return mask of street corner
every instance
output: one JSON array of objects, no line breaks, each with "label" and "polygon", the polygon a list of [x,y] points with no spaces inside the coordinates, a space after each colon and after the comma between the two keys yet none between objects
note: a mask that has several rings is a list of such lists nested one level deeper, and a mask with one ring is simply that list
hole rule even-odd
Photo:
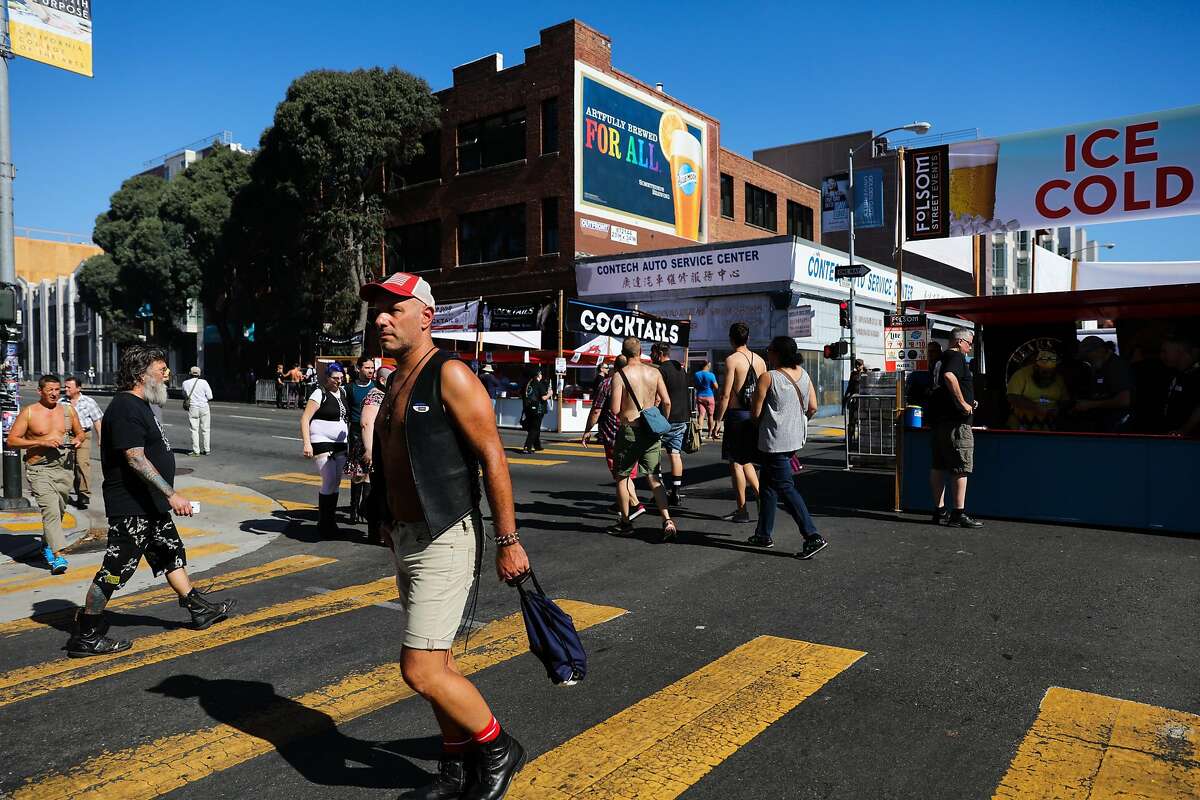
[{"label": "street corner", "polygon": [[[0,623],[75,606],[83,597],[104,556],[106,541],[105,511],[101,500],[84,512],[73,508],[63,521],[71,544],[65,553],[70,565],[66,573],[53,576],[37,557],[41,533],[40,515],[36,509],[4,513],[0,518],[0,541],[4,541],[5,562],[0,563]],[[281,516],[286,507],[273,499],[246,487],[184,475],[176,481],[175,490],[195,504],[196,516],[174,518],[186,549],[188,573],[199,574],[264,547],[285,530],[289,522]],[[121,591],[128,595],[161,583],[149,570],[139,570]]]}]

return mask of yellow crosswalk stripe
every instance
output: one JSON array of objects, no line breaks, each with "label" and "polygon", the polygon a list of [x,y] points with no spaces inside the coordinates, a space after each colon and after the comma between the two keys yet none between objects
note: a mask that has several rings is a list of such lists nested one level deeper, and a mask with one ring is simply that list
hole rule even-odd
[{"label": "yellow crosswalk stripe", "polygon": [[[194,582],[206,591],[222,591],[303,571],[334,562],[338,559],[306,555],[298,555],[276,560],[259,566],[230,572],[213,578],[191,576]],[[27,618],[0,623],[0,636],[7,636],[71,621],[78,606],[72,606]],[[107,606],[111,609],[124,609],[143,608],[176,599],[175,593],[169,586],[133,594],[115,596]]]},{"label": "yellow crosswalk stripe", "polygon": [[274,500],[264,496],[231,491],[214,487],[196,486],[181,488],[180,493],[188,499],[201,503],[201,513],[205,504],[223,507],[240,508],[250,508],[258,511],[267,512],[279,508]]},{"label": "yellow crosswalk stripe", "polygon": [[[56,585],[77,584],[81,577],[79,573],[82,570],[89,571],[87,578],[91,578],[90,570],[97,569],[104,558],[102,551],[95,556],[79,560],[71,559],[71,569],[65,574],[54,576],[30,578],[0,586],[0,596]],[[188,558],[217,554],[237,550],[236,546],[223,543],[211,543],[187,549]]]},{"label": "yellow crosswalk stripe", "polygon": [[1099,800],[1103,798],[1136,798],[1140,800],[1164,800],[1200,796],[1200,716],[1081,691],[1052,687],[1045,693],[1039,713],[995,793],[994,800]]},{"label": "yellow crosswalk stripe", "polygon": [[[120,752],[99,755],[65,773],[57,773],[31,780],[11,795],[14,800],[149,800],[314,734],[325,732],[326,718],[336,726],[414,696],[401,679],[398,661],[348,676],[335,683],[292,699],[281,698],[275,703],[240,720],[236,725],[222,724],[194,732],[169,736]],[[472,651],[455,657],[461,673],[470,675],[529,652],[522,617],[518,614],[490,623],[471,635]],[[623,609],[562,599],[557,603],[572,616],[579,631],[611,620],[626,613]],[[270,741],[251,732],[272,730]],[[321,720],[321,729],[314,729],[312,720]]]},{"label": "yellow crosswalk stripe", "polygon": [[510,457],[506,460],[511,464],[516,464],[540,466],[551,466],[568,463],[564,460],[547,460],[530,458]]},{"label": "yellow crosswalk stripe", "polygon": [[[269,480],[290,483],[316,486],[320,486],[322,482],[319,476],[304,473],[300,473],[292,472],[261,476],[261,480]],[[339,488],[345,489],[350,487],[350,480],[342,480]]]},{"label": "yellow crosswalk stripe", "polygon": [[762,635],[534,760],[518,775],[508,796],[513,800],[567,800],[571,798],[628,798],[632,800],[664,800],[677,797],[736,751],[863,656],[864,652]]},{"label": "yellow crosswalk stripe", "polygon": [[605,458],[604,451],[595,449],[589,450],[576,450],[578,451],[557,449],[557,444],[554,449],[548,448],[538,453],[538,455],[554,455],[591,458]]},{"label": "yellow crosswalk stripe", "polygon": [[317,506],[312,503],[286,500],[277,500],[278,503],[283,506],[284,509],[289,511],[304,510],[316,510]]},{"label": "yellow crosswalk stripe", "polygon": [[[42,531],[42,524],[40,515],[22,515],[14,519],[6,519],[0,523],[0,527],[8,531],[17,532]],[[72,529],[77,525],[77,520],[72,514],[66,513],[62,521],[63,527],[68,530]]]},{"label": "yellow crosswalk stripe", "polygon": [[175,658],[342,613],[397,599],[396,578],[390,577],[274,605],[246,614],[237,614],[205,631],[182,628],[138,638],[131,650],[116,655],[92,658],[85,661],[67,658],[21,668],[0,674],[0,706],[36,697],[49,692]]}]

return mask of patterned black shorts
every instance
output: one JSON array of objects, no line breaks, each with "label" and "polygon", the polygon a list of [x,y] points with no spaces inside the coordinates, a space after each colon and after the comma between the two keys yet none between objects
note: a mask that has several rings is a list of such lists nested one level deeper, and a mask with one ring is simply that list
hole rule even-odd
[{"label": "patterned black shorts", "polygon": [[135,516],[109,517],[108,544],[102,564],[93,581],[100,586],[114,590],[122,588],[137,570],[140,560],[144,556],[156,576],[183,567],[187,564],[185,550],[174,522],[168,513],[160,516]]}]

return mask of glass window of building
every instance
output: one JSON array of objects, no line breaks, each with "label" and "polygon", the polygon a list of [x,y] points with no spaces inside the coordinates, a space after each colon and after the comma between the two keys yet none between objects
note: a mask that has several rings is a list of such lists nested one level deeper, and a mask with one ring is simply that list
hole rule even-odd
[{"label": "glass window of building", "polygon": [[524,204],[518,204],[461,215],[459,219],[458,244],[458,264],[477,264],[526,257],[526,224]]},{"label": "glass window of building", "polygon": [[722,216],[730,219],[734,219],[734,185],[732,176],[722,173],[720,175],[720,207]]},{"label": "glass window of building", "polygon": [[543,101],[541,107],[541,129],[542,133],[541,150],[543,154],[559,152],[558,98],[554,97]]},{"label": "glass window of building", "polygon": [[406,164],[398,164],[391,171],[389,188],[396,189],[435,180],[441,177],[441,129],[425,133],[420,139],[422,152]]},{"label": "glass window of building", "polygon": [[526,114],[523,108],[488,117],[458,126],[458,173],[463,174],[520,160],[526,156],[525,145]]},{"label": "glass window of building", "polygon": [[549,197],[542,200],[542,254],[559,253],[558,203],[558,197]]},{"label": "glass window of building", "polygon": [[813,237],[813,209],[788,199],[787,204],[787,235],[797,237],[811,241]]},{"label": "glass window of building", "polygon": [[440,250],[441,245],[440,220],[435,219],[427,221],[391,228],[387,232],[386,259],[387,273],[404,272],[415,273],[439,269],[441,265]]},{"label": "glass window of building", "polygon": [[745,220],[747,224],[773,231],[777,231],[777,200],[776,195],[752,184],[745,183]]}]

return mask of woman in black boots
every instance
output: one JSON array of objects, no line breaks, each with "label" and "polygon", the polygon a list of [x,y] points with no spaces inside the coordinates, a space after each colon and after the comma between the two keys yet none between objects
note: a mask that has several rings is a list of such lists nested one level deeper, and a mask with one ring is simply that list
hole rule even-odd
[{"label": "woman in black boots", "polygon": [[523,415],[527,432],[527,436],[522,453],[532,453],[543,450],[540,437],[542,420],[547,412],[550,388],[540,367],[530,379],[525,388],[523,403]]},{"label": "woman in black boots", "polygon": [[345,467],[348,443],[348,404],[342,385],[345,374],[341,364],[334,362],[327,365],[324,384],[314,389],[307,400],[300,424],[304,458],[313,458],[322,481],[319,496],[319,535],[324,538],[337,537],[336,511],[340,486]]}]

